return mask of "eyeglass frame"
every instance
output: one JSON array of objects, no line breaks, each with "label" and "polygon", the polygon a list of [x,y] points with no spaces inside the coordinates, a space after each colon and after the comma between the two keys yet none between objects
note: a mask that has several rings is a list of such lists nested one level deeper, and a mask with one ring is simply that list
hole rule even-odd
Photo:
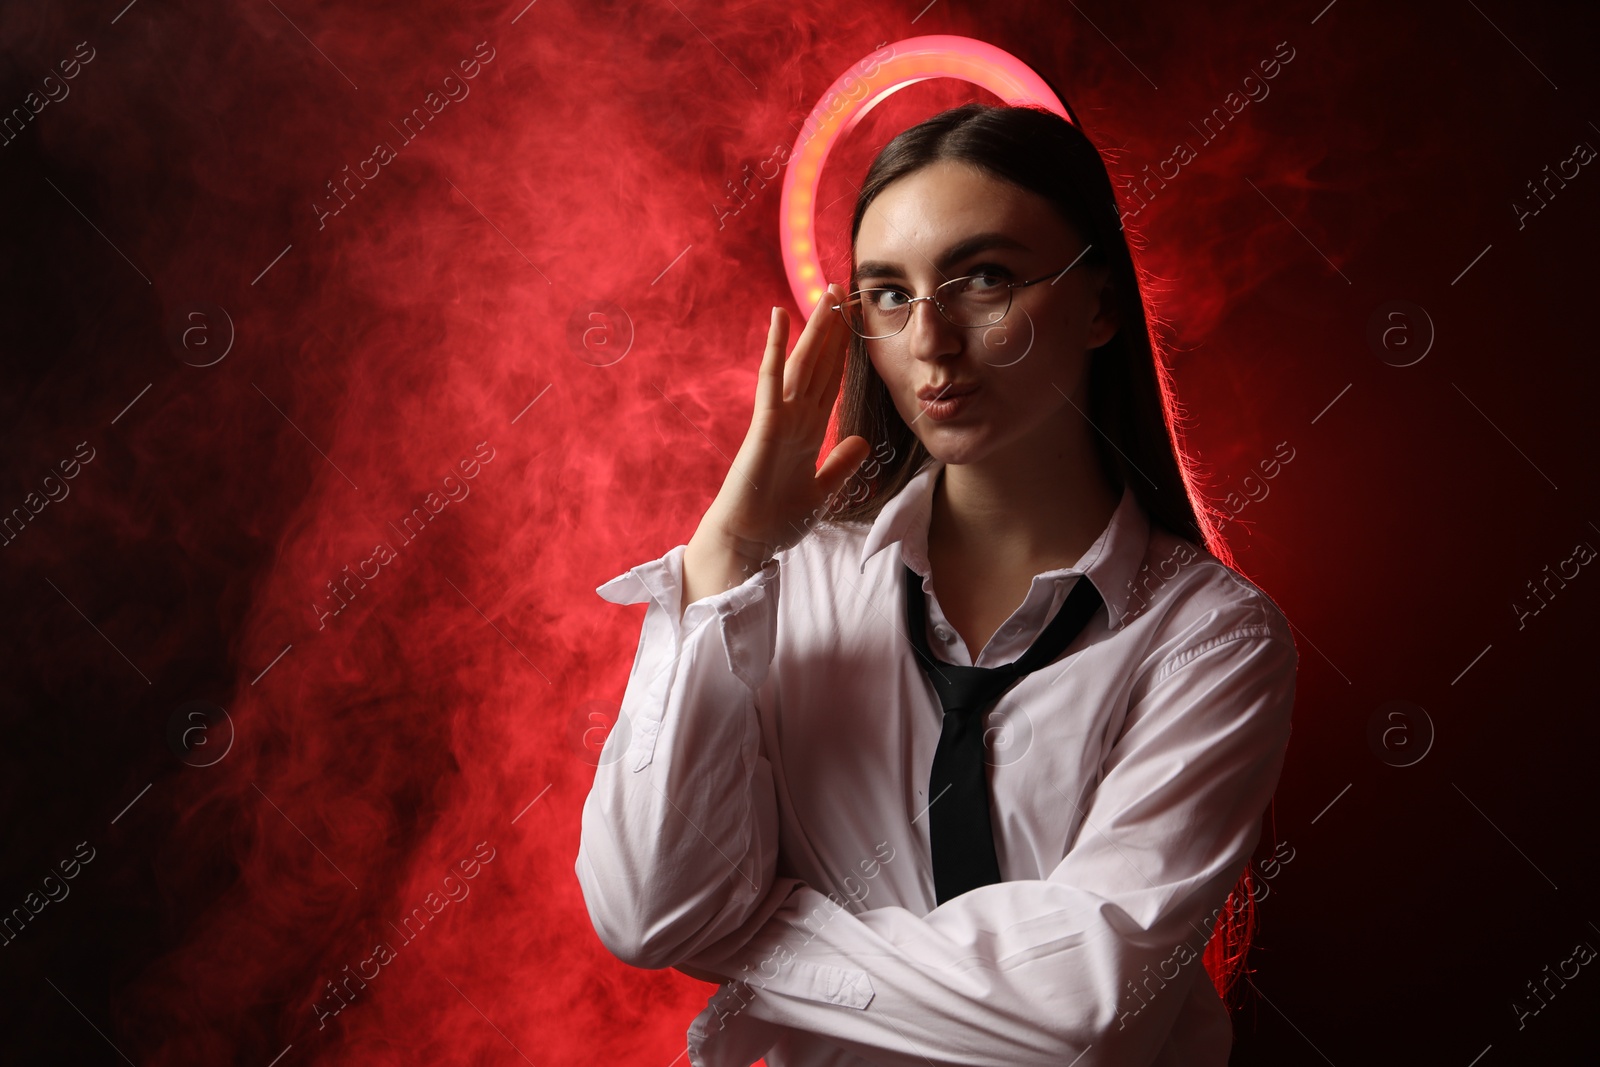
[{"label": "eyeglass frame", "polygon": [[865,292],[890,288],[885,286],[877,286],[858,289],[848,294],[839,305],[831,305],[831,309],[839,313],[852,333],[864,340],[883,340],[900,335],[911,321],[914,304],[924,301],[931,301],[941,317],[953,326],[968,329],[993,328],[1005,318],[1014,302],[1015,289],[1028,287],[1052,278],[1060,279],[1084,257],[1082,252],[1079,257],[1060,271],[1049,273],[1030,281],[1004,283],[1008,291],[1008,302],[1005,310],[991,322],[968,326],[951,320],[945,312],[945,308],[936,297],[938,291],[957,282],[977,277],[993,277],[985,274],[971,274],[949,279],[936,286],[934,293],[924,296],[912,297],[904,307],[906,311],[905,319],[900,328],[890,334],[867,337],[856,332],[843,308],[845,303]]}]

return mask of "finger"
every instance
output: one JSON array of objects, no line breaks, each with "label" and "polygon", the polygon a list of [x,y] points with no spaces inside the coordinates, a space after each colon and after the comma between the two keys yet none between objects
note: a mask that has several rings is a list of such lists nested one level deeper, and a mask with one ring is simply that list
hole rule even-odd
[{"label": "finger", "polygon": [[[852,334],[841,313],[829,309],[829,328],[826,338],[822,341],[817,366],[813,373],[812,394],[820,409],[825,412],[831,411],[837,395],[841,372],[844,365]],[[842,301],[847,293],[841,284],[832,303]]]},{"label": "finger", "polygon": [[768,336],[758,374],[756,397],[756,411],[775,410],[783,391],[785,373],[785,353],[787,341],[788,327],[787,313],[783,308],[774,306],[771,313]]},{"label": "finger", "polygon": [[813,384],[819,381],[816,370],[820,355],[833,335],[833,320],[839,317],[831,308],[838,298],[833,285],[829,285],[818,300],[789,360],[794,366],[793,371],[786,375],[785,392],[786,399],[812,395]]},{"label": "finger", "polygon": [[[829,339],[825,349],[824,364],[819,378],[823,387],[817,397],[819,407],[825,412],[831,412],[837,401],[851,343],[852,333],[842,321],[837,326],[837,330]],[[832,313],[837,317],[843,318],[837,313]]]}]

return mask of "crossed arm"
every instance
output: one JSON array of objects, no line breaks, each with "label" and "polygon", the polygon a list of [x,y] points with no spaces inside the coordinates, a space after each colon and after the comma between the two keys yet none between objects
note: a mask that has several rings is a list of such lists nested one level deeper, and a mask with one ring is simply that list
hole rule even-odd
[{"label": "crossed arm", "polygon": [[812,1032],[883,1067],[1149,1064],[1158,1055],[1195,981],[1209,982],[1200,960],[1222,905],[1258,841],[1261,817],[1280,774],[1292,705],[1295,653],[1282,639],[1248,631],[1210,645],[1159,680],[1133,711],[1086,809],[1078,840],[1046,879],[1002,882],[965,893],[920,917],[898,906],[851,914],[808,885],[774,888],[786,898],[736,950],[685,957],[678,969],[726,983],[691,1028],[691,1058],[704,1065],[736,1063],[752,1048],[764,1049],[786,1027]]},{"label": "crossed arm", "polygon": [[[692,606],[674,630],[670,566],[647,575],[648,565],[630,573],[657,582],[623,709],[633,725],[626,751],[605,753],[588,802],[577,871],[597,931],[615,955],[640,967],[670,967],[723,984],[690,1030],[690,1060],[700,1067],[746,1066],[789,1029],[804,1031],[886,1067],[1147,1064],[1157,1056],[1195,981],[1207,981],[1200,959],[1219,908],[1248,860],[1280,771],[1288,735],[1297,657],[1286,633],[1257,623],[1208,637],[1168,663],[1131,709],[1099,783],[1087,796],[1060,800],[1084,806],[1081,831],[1060,864],[1044,879],[1004,882],[974,890],[919,916],[899,906],[854,913],[836,906],[819,888],[775,875],[777,822],[770,767],[761,753],[754,701],[770,658],[776,596],[776,569]],[[732,760],[707,761],[707,752],[737,753]]]}]

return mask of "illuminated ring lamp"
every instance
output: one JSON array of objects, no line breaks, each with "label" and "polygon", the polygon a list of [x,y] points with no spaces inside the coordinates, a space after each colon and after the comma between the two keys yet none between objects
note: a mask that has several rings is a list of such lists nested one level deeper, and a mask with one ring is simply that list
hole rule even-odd
[{"label": "illuminated ring lamp", "polygon": [[[988,43],[962,36],[932,35],[901,40],[872,53],[832,83],[811,113],[790,154],[780,202],[779,237],[787,277],[802,314],[809,316],[826,289],[816,248],[815,205],[822,171],[831,150],[876,104],[902,88],[924,80],[943,77],[959,79],[987,90],[1009,105],[1041,105],[1073,122],[1073,118],[1045,81],[1017,57]],[[845,94],[845,88],[853,79],[867,91],[854,101]],[[824,105],[831,100],[844,101],[843,109],[826,114]],[[868,76],[856,71],[876,63],[877,69]]]}]

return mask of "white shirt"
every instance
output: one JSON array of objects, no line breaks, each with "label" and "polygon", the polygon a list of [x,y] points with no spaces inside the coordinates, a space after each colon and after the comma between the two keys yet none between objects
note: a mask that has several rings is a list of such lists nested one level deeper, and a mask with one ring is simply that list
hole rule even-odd
[{"label": "white shirt", "polygon": [[729,977],[689,1028],[689,1061],[696,1067],[746,1067],[764,1054],[769,1067],[988,1065],[1220,1067],[1228,1061],[1231,1023],[1200,958],[1220,909],[1251,856],[1286,753],[1298,658],[1286,619],[1267,595],[1204,551],[1152,524],[1129,488],[1102,534],[1074,565],[1034,576],[1028,596],[979,654],[976,667],[1011,663],[1028,649],[1082,576],[1093,582],[1106,603],[1057,661],[1022,678],[989,711],[991,808],[1001,881],[936,905],[926,813],[929,775],[944,713],[906,635],[901,562],[923,577],[930,649],[952,664],[975,663],[938,605],[925,548],[939,463],[931,458],[871,523],[817,528],[736,587],[681,608],[683,545],[598,587],[613,604],[649,603],[620,712],[584,806],[576,873],[597,935],[622,960],[647,969],[686,964]]}]

